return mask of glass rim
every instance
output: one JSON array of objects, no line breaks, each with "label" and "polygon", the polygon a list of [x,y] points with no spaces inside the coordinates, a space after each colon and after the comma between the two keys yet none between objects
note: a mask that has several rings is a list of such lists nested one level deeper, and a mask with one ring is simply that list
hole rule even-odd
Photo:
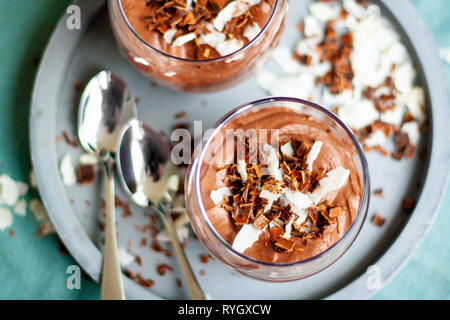
[{"label": "glass rim", "polygon": [[166,52],[156,48],[144,40],[135,30],[131,25],[123,9],[121,0],[111,0],[117,2],[121,16],[128,28],[136,37],[140,41],[147,47],[152,50],[169,58],[189,63],[203,63],[219,61],[228,59],[242,52],[252,45],[255,42],[262,37],[271,21],[272,21],[276,10],[281,0],[276,0],[271,14],[263,28],[262,27],[260,31],[254,38],[241,48],[231,53],[217,58],[201,60],[192,59],[188,59],[172,55]]},{"label": "glass rim", "polygon": [[[335,249],[353,230],[361,219],[365,220],[368,212],[368,205],[370,189],[370,185],[367,160],[359,143],[352,132],[335,114],[315,103],[301,99],[290,97],[269,97],[250,102],[237,107],[218,120],[214,125],[214,130],[208,138],[194,164],[194,188],[195,198],[198,204],[201,213],[207,225],[214,235],[225,247],[238,256],[250,262],[271,267],[289,267],[299,265],[303,265],[309,262],[317,260]],[[331,246],[317,255],[307,259],[299,261],[284,263],[273,263],[255,259],[237,251],[219,234],[212,224],[206,212],[200,193],[200,174],[204,156],[207,149],[219,130],[230,120],[254,107],[273,102],[284,102],[300,104],[316,109],[332,119],[345,131],[350,138],[356,150],[362,165],[362,176],[363,193],[358,212],[355,218],[349,228],[341,238]],[[332,264],[344,254],[353,243],[362,228],[362,223],[354,237],[345,249],[337,258],[313,273],[317,273]]]}]

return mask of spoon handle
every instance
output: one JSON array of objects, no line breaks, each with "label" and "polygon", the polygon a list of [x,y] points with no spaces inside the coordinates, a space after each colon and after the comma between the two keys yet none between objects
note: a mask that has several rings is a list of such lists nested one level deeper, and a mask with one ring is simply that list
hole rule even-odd
[{"label": "spoon handle", "polygon": [[163,214],[164,222],[169,235],[172,241],[172,244],[179,262],[182,271],[192,300],[206,300],[206,297],[201,288],[192,270],[185,254],[185,252],[181,246],[172,217],[171,218],[170,213],[165,213],[167,214]]},{"label": "spoon handle", "polygon": [[105,199],[106,219],[105,241],[103,267],[101,285],[101,300],[124,300],[125,298],[122,280],[122,276],[118,254],[116,228],[115,201],[114,180],[110,170],[106,169],[106,195]]}]

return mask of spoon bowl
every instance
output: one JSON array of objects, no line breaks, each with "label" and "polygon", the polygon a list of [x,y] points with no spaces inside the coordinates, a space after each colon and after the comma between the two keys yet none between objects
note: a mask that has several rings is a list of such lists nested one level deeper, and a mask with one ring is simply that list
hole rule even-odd
[{"label": "spoon bowl", "polygon": [[172,163],[169,161],[170,155],[170,148],[167,142],[159,134],[149,127],[133,118],[124,128],[116,154],[118,175],[124,189],[138,206],[146,207],[158,202],[164,194],[167,187],[168,176],[172,170],[168,167]]},{"label": "spoon bowl", "polygon": [[135,203],[143,207],[151,207],[161,218],[171,239],[174,250],[177,257],[192,299],[197,300],[204,300],[205,296],[200,287],[194,275],[178,238],[171,214],[170,207],[173,192],[177,190],[177,179],[173,179],[174,165],[170,158],[170,147],[167,141],[152,129],[140,121],[133,119],[124,126],[121,132],[116,156],[119,179],[124,189]]},{"label": "spoon bowl", "polygon": [[102,71],[97,74],[89,81],[84,90],[79,104],[78,125],[78,135],[81,145],[87,152],[105,155],[110,154],[115,152],[119,134],[122,127],[129,119],[136,117],[136,106],[132,95],[126,84],[117,76],[108,71]]},{"label": "spoon bowl", "polygon": [[78,136],[82,147],[87,152],[97,155],[103,165],[105,176],[105,210],[106,214],[105,227],[105,242],[101,286],[101,299],[108,299],[121,300],[125,299],[120,264],[118,256],[115,214],[115,199],[113,169],[114,163],[114,155],[122,126],[131,119],[136,117],[136,105],[133,97],[127,86],[120,78],[108,71],[101,71],[90,80],[84,90],[79,104],[78,117]]}]

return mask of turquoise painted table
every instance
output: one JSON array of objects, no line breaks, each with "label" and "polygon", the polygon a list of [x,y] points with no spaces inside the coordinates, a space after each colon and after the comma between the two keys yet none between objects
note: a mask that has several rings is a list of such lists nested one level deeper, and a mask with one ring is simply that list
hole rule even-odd
[{"label": "turquoise painted table", "polygon": [[[70,0],[40,0],[32,3],[28,0],[0,0],[0,174],[7,173],[15,179],[29,182],[29,174],[31,167],[29,155],[28,124],[31,91],[39,59],[58,19],[65,11]],[[62,254],[58,248],[58,236],[36,237],[38,224],[31,212],[24,218],[15,215],[13,224],[14,236],[7,230],[0,232],[0,299],[99,299],[99,286],[87,277],[82,277],[80,290],[69,290],[66,285],[66,267],[77,263],[67,253]],[[375,295],[374,299],[450,299],[450,207],[450,188],[447,188],[438,217],[428,235],[407,264],[396,277]],[[432,32],[439,47],[450,47],[450,0],[414,0],[412,1]],[[38,196],[33,190],[27,197],[32,198]],[[449,76],[450,66],[445,65]]]}]

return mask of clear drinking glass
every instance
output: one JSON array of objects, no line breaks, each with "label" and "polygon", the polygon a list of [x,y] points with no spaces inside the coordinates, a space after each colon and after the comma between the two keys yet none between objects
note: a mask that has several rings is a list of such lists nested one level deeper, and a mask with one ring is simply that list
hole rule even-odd
[{"label": "clear drinking glass", "polygon": [[[339,259],[355,240],[365,220],[368,208],[370,193],[369,179],[367,163],[361,147],[349,128],[332,113],[325,109],[313,103],[293,98],[274,97],[260,100],[238,107],[219,120],[214,127],[212,133],[203,145],[197,146],[195,153],[186,175],[186,186],[185,192],[187,211],[194,231],[201,242],[212,255],[233,269],[245,275],[262,280],[273,281],[288,281],[300,279],[310,276],[324,269]],[[222,127],[235,117],[251,110],[253,111],[271,107],[286,107],[313,117],[317,120],[326,124],[330,130],[346,144],[351,146],[354,150],[354,160],[362,188],[362,197],[359,209],[354,221],[341,239],[332,246],[318,255],[303,261],[290,263],[270,263],[249,257],[234,250],[221,236],[215,229],[210,220],[203,205],[200,192],[200,175],[204,156],[211,142]]]},{"label": "clear drinking glass", "polygon": [[216,59],[200,60],[185,59],[170,55],[153,47],[142,39],[129,22],[123,10],[120,0],[108,0],[109,15],[114,35],[121,50],[131,63],[137,69],[148,78],[160,85],[174,90],[186,92],[210,92],[225,89],[235,85],[252,76],[270,57],[274,49],[278,44],[284,30],[288,4],[288,0],[276,0],[270,18],[257,36],[245,46],[236,52]]}]

